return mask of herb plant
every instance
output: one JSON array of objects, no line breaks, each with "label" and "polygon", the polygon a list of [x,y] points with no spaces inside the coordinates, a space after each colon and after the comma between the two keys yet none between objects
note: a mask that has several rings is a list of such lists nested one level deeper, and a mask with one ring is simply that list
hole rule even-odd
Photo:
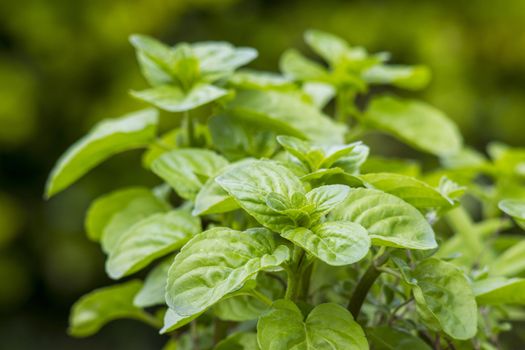
[{"label": "herb plant", "polygon": [[[154,107],[100,122],[61,157],[48,179],[46,194],[48,198],[68,187],[87,172],[116,153],[138,148],[144,149],[143,166],[161,179],[159,186],[122,188],[96,199],[88,210],[85,225],[88,238],[99,243],[107,255],[106,272],[120,283],[93,291],[79,300],[72,308],[69,333],[80,338],[94,334],[106,323],[117,318],[134,318],[159,329],[160,334],[168,335],[166,349],[498,349],[498,334],[510,328],[509,320],[524,319],[525,278],[525,241],[520,230],[525,229],[525,150],[494,143],[488,147],[488,157],[465,146],[456,126],[439,109],[420,101],[369,92],[374,84],[409,90],[425,88],[431,75],[426,67],[387,64],[388,53],[371,54],[333,35],[313,30],[305,33],[305,41],[325,62],[311,61],[296,50],[285,51],[280,62],[282,74],[240,69],[258,56],[255,49],[235,47],[224,42],[181,43],[171,47],[143,35],[131,36],[142,72],[151,88],[130,93]],[[441,166],[423,170],[417,162],[369,155],[369,147],[358,140],[370,132],[381,132],[437,159]],[[158,135],[159,110],[173,128]]]}]

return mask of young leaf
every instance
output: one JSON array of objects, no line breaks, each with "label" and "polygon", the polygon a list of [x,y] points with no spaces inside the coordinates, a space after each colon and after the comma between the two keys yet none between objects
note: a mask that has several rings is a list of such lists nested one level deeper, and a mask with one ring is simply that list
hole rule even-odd
[{"label": "young leaf", "polygon": [[369,349],[363,330],[353,319],[352,315],[345,309],[339,305],[332,303],[318,305],[308,315],[305,319],[297,306],[290,301],[280,300],[274,303],[272,310],[260,317],[257,327],[257,339],[261,350],[286,350],[291,349],[304,350],[329,349],[342,350],[346,349],[365,350]]},{"label": "young leaf", "polygon": [[292,80],[281,75],[273,73],[260,71],[248,70],[244,70],[234,73],[229,79],[229,83],[232,84],[238,88],[249,89],[261,89],[259,90],[279,89],[286,90],[295,88]]},{"label": "young leaf", "polygon": [[165,290],[169,267],[171,266],[174,257],[169,257],[162,261],[149,272],[145,279],[144,284],[140,290],[135,296],[133,302],[134,305],[142,308],[165,304]]},{"label": "young leaf", "polygon": [[304,93],[305,93],[311,98],[312,102],[317,108],[322,109],[329,103],[336,94],[336,89],[332,86],[328,84],[324,83],[316,82],[307,82],[302,85],[302,89]]},{"label": "young leaf", "polygon": [[501,200],[498,205],[501,210],[510,216],[514,218],[517,224],[525,230],[525,200],[509,199]]},{"label": "young leaf", "polygon": [[234,117],[248,121],[248,122],[268,128],[274,131],[316,141],[321,144],[342,144],[347,126],[334,122],[319,110],[296,94],[277,91],[264,91],[250,90],[248,91],[239,91],[236,95],[235,99],[225,106],[228,114]]},{"label": "young leaf", "polygon": [[332,211],[330,217],[334,220],[347,220],[362,225],[368,232],[374,245],[379,245],[413,249],[432,249],[437,247],[432,228],[418,210],[398,197],[373,189],[356,188],[351,190],[345,201]]},{"label": "young leaf", "polygon": [[192,45],[193,52],[198,57],[200,64],[200,68],[205,78],[221,76],[225,73],[229,73],[232,72],[239,67],[245,65],[255,59],[258,54],[256,49],[245,47],[236,47],[226,42],[199,42]]},{"label": "young leaf", "polygon": [[357,262],[366,256],[370,247],[370,239],[366,230],[358,224],[345,221],[328,221],[310,229],[299,227],[287,230],[281,233],[282,237],[286,238],[304,249],[309,253],[328,264],[334,266],[348,265]]},{"label": "young leaf", "polygon": [[287,199],[290,199],[294,193],[304,193],[304,187],[298,178],[289,170],[283,166],[273,161],[255,161],[249,163],[244,166],[235,168],[217,177],[216,182],[237,201],[239,205],[258,221],[261,224],[275,231],[279,231],[285,227],[294,225],[293,220],[287,216],[269,207],[267,203],[268,196],[273,193],[282,196]]},{"label": "young leaf", "polygon": [[416,285],[413,289],[414,297],[418,306],[418,310],[426,317],[430,317],[431,324],[437,322],[445,333],[456,339],[465,340],[475,336],[477,329],[477,307],[475,297],[469,282],[462,272],[455,265],[436,259],[429,259],[422,262],[418,262],[412,276],[416,281]]},{"label": "young leaf", "polygon": [[193,236],[201,231],[200,220],[183,210],[175,210],[170,212],[162,214],[156,214],[140,221],[126,231],[119,239],[114,247],[110,252],[109,257],[106,263],[106,270],[111,278],[117,279],[135,272],[146,266],[154,260],[181,247]]},{"label": "young leaf", "polygon": [[170,308],[168,308],[164,316],[164,323],[163,327],[160,331],[160,334],[165,334],[173,331],[184,326],[200,316],[204,312],[200,312],[189,316],[185,316],[181,315],[176,311]]},{"label": "young leaf", "polygon": [[494,277],[474,282],[473,287],[478,303],[484,305],[501,305],[510,304],[525,305],[525,279],[521,278],[512,278],[508,279],[503,277]]},{"label": "young leaf", "polygon": [[432,350],[432,348],[420,338],[409,333],[408,332],[396,329],[389,326],[381,326],[367,329],[366,333],[374,350],[404,350],[408,349],[413,350]]},{"label": "young leaf", "polygon": [[399,197],[410,204],[419,209],[432,209],[430,208],[440,209],[451,208],[451,203],[439,191],[424,182],[412,177],[393,173],[374,173],[360,176],[361,179],[369,185],[368,187],[375,188]]},{"label": "young leaf", "polygon": [[257,336],[255,333],[247,332],[241,332],[237,333],[234,333],[218,343],[214,350],[255,350],[259,349],[257,342]]},{"label": "young leaf", "polygon": [[402,141],[422,151],[441,156],[456,153],[461,149],[462,143],[462,139],[457,127],[447,116],[437,109],[429,105],[422,102],[411,100],[404,100],[388,96],[384,96],[373,99],[365,114],[365,122],[371,127],[388,133],[398,138]]},{"label": "young leaf", "polygon": [[304,39],[305,41],[315,52],[332,65],[337,64],[347,56],[350,48],[347,42],[341,38],[329,33],[318,30],[309,30],[305,32]]},{"label": "young leaf", "polygon": [[247,280],[254,277],[258,272],[263,270],[274,269],[288,259],[289,252],[286,246],[276,246],[271,232],[265,229],[259,228],[250,229],[243,232],[220,227],[208,230],[196,236],[187,243],[176,257],[169,271],[168,277],[166,298],[168,306],[183,316],[192,316],[204,311],[225,296],[241,288]]},{"label": "young leaf", "polygon": [[137,58],[141,68],[141,72],[149,83],[153,86],[165,84],[170,82],[174,79],[171,70],[171,64],[173,60],[173,52],[171,48],[151,37],[143,35],[131,35],[129,40],[137,51]]},{"label": "young leaf", "polygon": [[229,163],[223,157],[211,151],[202,149],[179,149],[168,152],[156,159],[152,164],[152,171],[171,185],[182,198],[193,200],[207,179],[217,174],[219,170],[226,166]]},{"label": "young leaf", "polygon": [[144,320],[147,316],[145,312],[133,305],[133,299],[135,295],[141,288],[141,282],[135,280],[129,282],[99,289],[88,294],[79,299],[73,306],[71,311],[70,320],[69,334],[76,337],[86,337],[94,334],[107,323],[113,320],[121,318],[128,318],[140,320]]},{"label": "young leaf", "polygon": [[309,203],[313,204],[315,208],[310,213],[311,221],[315,222],[332,210],[339,204],[344,201],[350,192],[350,187],[343,185],[326,185],[315,188],[307,193],[306,198]]},{"label": "young leaf", "polygon": [[418,90],[427,86],[430,81],[431,75],[430,71],[427,67],[423,66],[386,65],[376,65],[364,72],[363,75],[364,80],[373,84],[391,84],[398,87],[413,90]]},{"label": "young leaf", "polygon": [[161,109],[171,112],[182,112],[191,110],[204,105],[220,98],[226,95],[228,91],[213,85],[201,83],[193,86],[189,91],[185,91],[181,88],[174,85],[161,85],[145,90],[131,92],[132,96],[152,104]]},{"label": "young leaf", "polygon": [[522,241],[512,246],[506,250],[493,261],[489,265],[490,270],[493,274],[503,276],[514,276],[523,273],[525,270],[525,240]]},{"label": "young leaf", "polygon": [[157,112],[152,109],[146,109],[115,119],[109,119],[101,121],[85,136],[72,145],[59,159],[51,172],[46,184],[46,197],[49,198],[66,188],[90,170],[111,156],[127,150],[143,147],[154,139],[158,120]]},{"label": "young leaf", "polygon": [[[120,232],[130,226],[134,223],[152,214],[169,210],[169,205],[155,196],[149,188],[133,187],[115,191],[100,197],[91,203],[86,216],[85,225],[87,236],[94,241],[99,241],[107,230],[106,236],[119,236]],[[116,231],[120,231],[117,233],[112,233]]]},{"label": "young leaf", "polygon": [[281,57],[279,64],[281,70],[287,77],[301,81],[320,81],[322,82],[330,80],[327,70],[321,65],[305,57],[296,50],[290,49],[285,51]]}]

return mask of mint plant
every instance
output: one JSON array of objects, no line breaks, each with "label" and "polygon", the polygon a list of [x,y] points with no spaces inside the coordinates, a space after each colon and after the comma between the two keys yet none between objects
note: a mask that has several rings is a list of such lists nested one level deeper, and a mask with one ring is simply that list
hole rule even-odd
[{"label": "mint plant", "polygon": [[[509,320],[524,320],[525,286],[525,241],[521,230],[525,229],[525,150],[495,143],[489,145],[488,157],[465,146],[456,125],[439,110],[421,101],[370,93],[370,87],[377,84],[412,90],[425,88],[431,75],[426,67],[387,64],[388,53],[371,54],[333,35],[314,30],[305,32],[305,41],[325,62],[312,61],[293,49],[284,53],[280,63],[282,74],[240,69],[258,56],[253,48],[238,48],[224,42],[182,43],[171,48],[147,36],[131,36],[143,75],[152,87],[130,93],[153,107],[101,122],[62,156],[47,181],[46,196],[50,197],[63,190],[110,156],[131,149],[144,148],[143,166],[159,177],[159,186],[122,188],[96,199],[88,210],[85,226],[88,238],[99,243],[107,255],[106,272],[120,283],[97,290],[81,298],[72,308],[69,333],[80,338],[96,333],[104,324],[118,318],[130,318],[145,322],[167,337],[166,349],[489,349],[499,348],[499,333],[510,329]],[[424,171],[415,161],[377,157],[360,139],[369,132],[383,132],[420,151],[435,156],[441,166]],[[165,112],[162,117],[179,125],[159,134],[159,109]],[[367,96],[368,104],[357,103],[359,96]]]}]

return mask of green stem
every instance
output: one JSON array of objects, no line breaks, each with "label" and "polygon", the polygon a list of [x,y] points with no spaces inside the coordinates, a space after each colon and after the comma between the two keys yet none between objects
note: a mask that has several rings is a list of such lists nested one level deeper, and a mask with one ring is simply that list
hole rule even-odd
[{"label": "green stem", "polygon": [[269,306],[273,305],[273,301],[265,295],[262,293],[254,289],[254,290],[251,291],[252,295],[261,301]]},{"label": "green stem", "polygon": [[363,304],[370,289],[376,280],[382,272],[378,267],[386,263],[389,257],[389,253],[385,253],[376,260],[372,260],[370,265],[364,274],[359,281],[349,301],[347,308],[352,314],[354,317],[354,319],[357,319]]},{"label": "green stem", "polygon": [[456,234],[460,236],[463,241],[469,249],[472,255],[472,259],[477,260],[482,252],[483,250],[483,246],[470,217],[466,210],[461,206],[449,211],[446,215],[446,219],[451,228],[455,231]]},{"label": "green stem", "polygon": [[342,90],[337,93],[336,100],[336,120],[342,123],[346,124],[347,120],[347,111],[348,107],[347,103],[348,103],[346,90]]},{"label": "green stem", "polygon": [[189,147],[195,146],[195,137],[194,122],[190,115],[188,111],[184,111],[184,125],[186,129],[186,131],[187,143]]},{"label": "green stem", "polygon": [[140,320],[141,320],[145,323],[153,327],[153,328],[160,329],[163,327],[163,322],[154,316],[146,312],[145,312],[141,314]]},{"label": "green stem", "polygon": [[297,280],[293,269],[289,268],[286,269],[287,273],[287,287],[284,298],[287,300],[292,300],[296,292],[295,292],[297,287],[296,284],[297,284]]}]

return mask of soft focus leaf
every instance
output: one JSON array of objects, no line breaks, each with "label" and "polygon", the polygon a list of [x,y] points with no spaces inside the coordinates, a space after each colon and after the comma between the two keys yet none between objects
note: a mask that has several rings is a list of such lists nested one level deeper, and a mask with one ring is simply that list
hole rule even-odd
[{"label": "soft focus leaf", "polygon": [[328,84],[316,82],[309,82],[302,85],[302,90],[311,98],[313,103],[316,107],[321,109],[325,107],[336,94],[335,88]]},{"label": "soft focus leaf", "polygon": [[259,346],[263,350],[286,350],[290,349],[303,350],[314,350],[325,349],[344,350],[348,349],[365,350],[369,349],[363,330],[353,319],[352,315],[345,309],[339,305],[331,303],[319,305],[312,310],[305,319],[298,307],[290,301],[280,300],[274,303],[271,311],[260,317],[257,327],[257,337]]},{"label": "soft focus leaf", "polygon": [[447,116],[437,109],[429,105],[422,102],[410,100],[404,100],[388,96],[384,96],[373,99],[365,114],[365,122],[371,127],[388,133],[398,138],[402,141],[422,151],[441,156],[452,154],[459,151],[462,145],[462,138],[457,127]]},{"label": "soft focus leaf", "polygon": [[85,226],[88,237],[94,241],[99,241],[107,230],[106,236],[117,236],[129,226],[138,221],[152,214],[169,210],[169,205],[155,196],[149,188],[133,187],[118,190],[102,196],[93,201],[88,210],[85,221]]},{"label": "soft focus leaf", "polygon": [[329,77],[327,70],[319,64],[305,57],[300,53],[292,48],[283,53],[279,63],[281,71],[288,77],[302,81],[327,81]]},{"label": "soft focus leaf", "polygon": [[451,204],[439,191],[424,182],[412,177],[393,173],[373,173],[360,176],[362,180],[369,184],[369,187],[378,189],[396,196],[402,199],[408,203],[419,209],[427,209],[436,208],[434,209],[450,208]]},{"label": "soft focus leaf", "polygon": [[334,122],[315,107],[306,101],[302,100],[299,95],[277,91],[260,91],[253,90],[249,91],[239,91],[235,99],[226,106],[227,112],[232,114],[233,116],[281,133],[293,135],[298,137],[307,138],[321,144],[339,144],[343,142],[343,136],[346,130],[346,126]]},{"label": "soft focus leaf", "polygon": [[288,259],[288,248],[284,246],[277,246],[270,231],[260,228],[250,229],[243,232],[221,227],[208,230],[196,236],[187,243],[176,257],[169,271],[166,298],[168,306],[183,316],[191,316],[202,312],[217,302],[225,296],[241,288],[247,280],[254,277],[259,271],[276,268]]},{"label": "soft focus leaf", "polygon": [[255,350],[259,349],[257,342],[257,337],[256,333],[246,332],[241,332],[230,335],[226,338],[218,343],[214,350]]},{"label": "soft focus leaf", "polygon": [[146,109],[115,119],[109,119],[101,121],[85,136],[72,145],[59,159],[50,174],[46,184],[46,197],[50,197],[66,188],[90,170],[111,156],[127,150],[144,147],[154,139],[158,120],[157,112],[152,109]]},{"label": "soft focus leaf", "polygon": [[211,42],[204,42],[194,43],[192,46],[193,51],[198,58],[200,63],[200,69],[204,75],[216,75],[219,73],[232,72],[239,67],[245,65],[255,59],[258,54],[256,49],[245,47],[236,47],[226,42],[209,41]]},{"label": "soft focus leaf", "polygon": [[69,334],[76,337],[85,337],[97,333],[99,329],[112,320],[123,318],[129,318],[141,320],[145,317],[144,311],[138,308],[133,305],[133,299],[135,295],[140,289],[142,284],[138,281],[131,281],[126,283],[103,288],[94,291],[80,298],[73,306],[71,312]]},{"label": "soft focus leaf", "polygon": [[129,40],[137,51],[137,58],[141,68],[141,72],[149,83],[154,86],[164,84],[171,82],[173,78],[170,65],[174,57],[171,48],[155,39],[144,35],[132,35]]},{"label": "soft focus leaf", "polygon": [[346,221],[328,221],[310,229],[299,227],[283,231],[281,235],[285,238],[291,241],[319,259],[330,265],[336,266],[347,265],[357,262],[366,256],[370,247],[370,239],[366,230],[358,224]]},{"label": "soft focus leaf", "polygon": [[474,282],[473,287],[478,303],[484,305],[499,305],[512,304],[525,305],[525,279],[521,278],[512,278],[508,279],[503,277],[494,277]]},{"label": "soft focus leaf", "polygon": [[349,195],[344,202],[337,207],[331,214],[333,220],[347,220],[361,225],[368,231],[373,244],[412,249],[432,249],[437,247],[432,228],[418,210],[398,197],[373,189],[356,188],[351,190]]},{"label": "soft focus leaf", "polygon": [[309,30],[305,32],[304,38],[306,43],[319,55],[332,65],[336,64],[347,56],[350,48],[347,42],[341,38],[329,33],[318,30]]},{"label": "soft focus leaf", "polygon": [[168,152],[156,159],[152,164],[152,171],[172,186],[180,197],[187,199],[193,200],[207,179],[217,174],[219,170],[226,166],[228,163],[223,157],[211,151],[203,149],[189,149],[179,149]]},{"label": "soft focus leaf", "polygon": [[294,87],[292,80],[281,75],[275,73],[250,70],[243,70],[235,73],[229,78],[229,83],[230,83],[239,88],[248,89],[259,89],[263,90],[270,89],[293,89]]},{"label": "soft focus leaf", "polygon": [[501,276],[514,276],[523,273],[525,270],[525,240],[522,241],[512,246],[506,250],[501,254],[493,261],[489,265],[490,270],[493,274]]},{"label": "soft focus leaf", "polygon": [[367,329],[366,333],[374,350],[431,350],[432,348],[420,338],[404,331],[393,328],[389,326],[382,326]]},{"label": "soft focus leaf", "polygon": [[363,72],[363,77],[368,83],[377,84],[389,84],[406,89],[415,90],[421,89],[427,86],[430,81],[431,75],[430,70],[424,66],[414,66],[392,65],[377,65]]},{"label": "soft focus leaf", "polygon": [[507,199],[500,201],[498,205],[501,210],[507,214],[515,219],[516,223],[525,230],[525,200],[511,199]]},{"label": "soft focus leaf", "polygon": [[197,84],[188,91],[185,91],[178,87],[173,85],[161,85],[145,90],[131,92],[132,96],[152,104],[161,109],[171,112],[182,112],[191,110],[204,105],[220,98],[226,95],[228,91],[210,84]]},{"label": "soft focus leaf", "polygon": [[139,292],[135,296],[133,302],[135,306],[142,308],[165,304],[165,290],[169,267],[170,267],[174,258],[170,257],[161,262],[150,271],[146,277],[143,285]]},{"label": "soft focus leaf", "polygon": [[160,257],[180,248],[193,236],[201,231],[200,220],[183,210],[175,210],[167,213],[157,214],[148,217],[140,221],[127,230],[119,239],[114,247],[110,252],[109,257],[106,263],[106,270],[111,278],[117,279],[135,272],[146,266],[154,260]]},{"label": "soft focus leaf", "polygon": [[456,339],[465,340],[475,336],[477,329],[477,307],[475,297],[469,282],[461,270],[454,265],[437,259],[429,259],[422,262],[418,262],[412,276],[416,281],[416,285],[413,289],[413,293],[420,312],[431,317],[433,321],[437,321],[444,332]]},{"label": "soft focus leaf", "polygon": [[267,205],[267,197],[273,193],[284,197],[290,199],[294,193],[304,193],[304,188],[300,181],[291,171],[275,162],[271,161],[255,161],[249,163],[244,166],[235,168],[217,177],[216,181],[237,201],[239,205],[257,220],[261,224],[273,230],[278,231],[287,226],[294,225],[293,221],[287,216],[282,213],[276,211]]}]

